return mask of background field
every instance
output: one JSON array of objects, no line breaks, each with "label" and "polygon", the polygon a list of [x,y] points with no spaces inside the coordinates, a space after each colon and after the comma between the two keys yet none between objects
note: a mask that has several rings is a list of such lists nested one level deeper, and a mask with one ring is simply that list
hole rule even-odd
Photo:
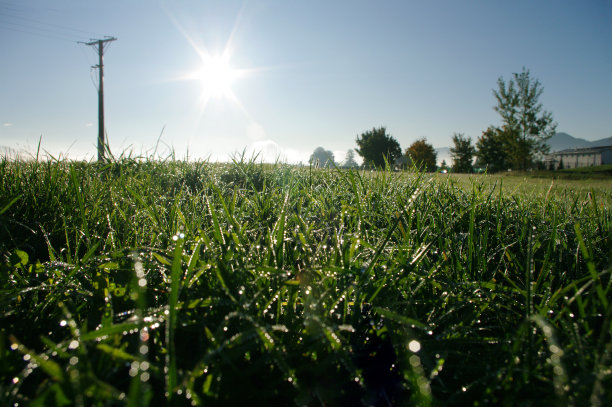
[{"label": "background field", "polygon": [[584,197],[589,193],[593,193],[610,203],[609,199],[612,195],[612,177],[590,177],[583,175],[578,179],[567,178],[555,172],[541,172],[534,174],[529,173],[517,174],[494,174],[488,175],[454,174],[436,174],[436,181],[443,181],[449,180],[464,188],[470,188],[474,184],[483,186],[489,189],[502,187],[505,195],[522,195],[527,198],[540,199],[546,199],[547,195],[561,201],[571,202],[580,197]]},{"label": "background field", "polygon": [[520,177],[436,175],[405,173],[317,170],[280,165],[264,166],[238,156],[232,165],[122,158],[109,164],[1,160],[0,165],[1,278],[0,299],[0,404],[58,405],[165,404],[178,405],[532,405],[611,404],[611,342],[610,267],[612,187],[609,182],[535,179]]}]

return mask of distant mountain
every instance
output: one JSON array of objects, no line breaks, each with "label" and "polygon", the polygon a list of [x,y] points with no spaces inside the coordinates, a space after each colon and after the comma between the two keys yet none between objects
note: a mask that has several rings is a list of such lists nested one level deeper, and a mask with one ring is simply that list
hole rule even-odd
[{"label": "distant mountain", "polygon": [[548,144],[550,147],[550,151],[552,152],[575,148],[584,148],[604,146],[612,145],[612,137],[606,138],[600,140],[594,141],[590,141],[583,139],[574,137],[566,133],[561,132],[557,133],[548,140]]},{"label": "distant mountain", "polygon": [[592,142],[591,147],[595,147],[612,146],[612,137],[607,137],[609,138],[606,138],[598,140]]}]

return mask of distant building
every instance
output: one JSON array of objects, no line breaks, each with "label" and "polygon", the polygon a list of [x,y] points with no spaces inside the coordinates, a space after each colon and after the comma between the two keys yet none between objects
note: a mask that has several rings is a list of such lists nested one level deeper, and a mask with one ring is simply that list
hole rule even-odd
[{"label": "distant building", "polygon": [[549,154],[546,160],[547,167],[557,169],[561,166],[566,169],[571,168],[585,167],[612,164],[612,146],[603,146],[601,147],[580,148],[563,150]]}]

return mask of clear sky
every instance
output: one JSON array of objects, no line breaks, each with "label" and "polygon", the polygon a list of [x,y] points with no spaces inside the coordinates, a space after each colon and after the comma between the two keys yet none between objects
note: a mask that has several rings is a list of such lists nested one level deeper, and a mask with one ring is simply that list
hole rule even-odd
[{"label": "clear sky", "polygon": [[558,130],[590,141],[612,136],[612,1],[466,1],[376,1],[256,0],[252,1],[0,0],[0,146],[35,151],[40,135],[44,151],[71,158],[95,158],[97,134],[97,70],[89,68],[98,63],[95,49],[76,42],[112,36],[118,38],[107,47],[104,58],[106,127],[111,151],[151,155],[159,138],[158,154],[173,148],[178,159],[188,157],[225,161],[237,152],[259,151],[266,160],[277,157],[290,162],[306,161],[317,145],[335,152],[338,160],[355,145],[355,136],[374,127],[385,126],[405,150],[414,140],[424,137],[436,147],[450,146],[453,132],[461,132],[476,139],[487,126],[500,124],[492,91],[500,75],[507,79],[524,67],[545,86],[541,101],[558,123]]}]

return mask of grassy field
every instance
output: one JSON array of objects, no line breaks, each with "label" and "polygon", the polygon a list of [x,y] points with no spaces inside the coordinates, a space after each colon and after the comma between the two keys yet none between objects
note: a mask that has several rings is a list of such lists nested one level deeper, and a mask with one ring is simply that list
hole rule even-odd
[{"label": "grassy field", "polygon": [[598,177],[581,179],[561,179],[552,177],[557,174],[548,172],[535,175],[529,173],[519,174],[504,174],[480,175],[458,174],[436,174],[435,179],[439,182],[449,181],[464,188],[471,188],[473,184],[484,187],[488,192],[494,188],[502,188],[506,196],[510,195],[523,196],[533,199],[552,199],[568,203],[586,198],[591,193],[607,201],[607,204],[612,204],[612,178],[603,179]]},{"label": "grassy field", "polygon": [[312,406],[379,405],[612,405],[612,304],[611,299],[612,187],[609,182],[581,182],[489,176],[469,176],[323,170],[276,165],[264,166],[239,158],[229,165],[125,159],[104,165],[86,163],[0,160],[0,405],[289,405]]}]

